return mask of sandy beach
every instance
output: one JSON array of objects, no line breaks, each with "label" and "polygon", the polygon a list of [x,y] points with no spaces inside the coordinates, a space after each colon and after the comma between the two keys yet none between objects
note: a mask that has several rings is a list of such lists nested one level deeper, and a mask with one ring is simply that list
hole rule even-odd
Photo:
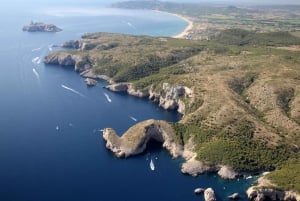
[{"label": "sandy beach", "polygon": [[167,13],[171,15],[173,15],[177,17],[182,19],[188,23],[188,26],[180,33],[174,36],[171,37],[175,38],[183,38],[187,36],[190,30],[192,30],[194,26],[192,21],[188,18],[182,15],[177,14],[164,11],[156,10],[155,10],[156,12]]},{"label": "sandy beach", "polygon": [[187,17],[180,15],[171,13],[174,15],[184,20],[188,23],[188,25],[184,30],[184,31],[179,34],[178,34],[172,37],[177,38],[183,38],[187,36],[190,30],[191,31],[193,28],[193,22],[189,19]]}]

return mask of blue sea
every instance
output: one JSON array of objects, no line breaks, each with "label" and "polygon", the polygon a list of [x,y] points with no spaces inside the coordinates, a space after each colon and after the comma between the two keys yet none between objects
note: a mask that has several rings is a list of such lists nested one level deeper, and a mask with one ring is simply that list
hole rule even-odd
[{"label": "blue sea", "polygon": [[[151,201],[155,200],[166,201],[190,201],[203,200],[203,197],[194,195],[193,190],[198,187],[213,187],[219,200],[227,200],[226,196],[238,191],[246,201],[244,192],[252,181],[243,179],[232,181],[225,181],[213,174],[200,176],[195,178],[180,173],[181,159],[173,160],[165,150],[161,149],[159,144],[154,144],[144,154],[126,159],[117,159],[106,149],[100,130],[107,127],[113,127],[120,135],[130,127],[136,123],[150,118],[166,120],[172,122],[179,121],[180,115],[175,112],[166,111],[150,101],[108,91],[102,88],[108,83],[99,82],[97,86],[90,88],[86,86],[83,79],[71,69],[54,66],[45,66],[42,61],[49,52],[60,50],[52,45],[59,45],[66,41],[73,39],[79,39],[81,35],[87,32],[108,32],[157,36],[170,36],[178,34],[187,26],[186,22],[172,15],[158,12],[141,10],[131,11],[107,8],[108,2],[93,2],[51,1],[51,4],[46,1],[35,1],[27,2],[13,0],[2,5],[0,9],[0,62],[0,193],[0,201],[97,201],[101,200],[120,201]],[[54,24],[64,30],[58,33],[28,33],[22,31],[23,25],[29,24],[31,20]],[[149,158],[153,158],[156,169],[151,171],[149,165]]]}]

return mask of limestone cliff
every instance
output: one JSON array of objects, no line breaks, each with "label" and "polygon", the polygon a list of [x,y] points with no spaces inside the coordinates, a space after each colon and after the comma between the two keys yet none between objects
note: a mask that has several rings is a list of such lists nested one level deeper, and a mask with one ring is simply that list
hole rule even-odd
[{"label": "limestone cliff", "polygon": [[250,187],[247,191],[247,195],[249,200],[256,201],[272,200],[273,201],[279,200],[290,201],[300,201],[300,194],[292,191],[284,191],[277,189],[276,185],[272,184],[264,175],[263,177],[259,178],[257,182],[257,185],[255,186]]},{"label": "limestone cliff", "polygon": [[112,91],[117,92],[126,92],[130,95],[131,95],[143,98],[148,98],[154,102],[158,102],[159,106],[160,106],[167,110],[177,110],[179,113],[184,114],[185,112],[185,105],[183,101],[179,98],[186,96],[184,97],[191,97],[192,95],[192,90],[187,87],[183,86],[173,86],[168,83],[164,83],[160,92],[156,92],[151,88],[147,91],[135,90],[131,83],[117,83],[119,84],[114,84],[106,86],[106,88]]},{"label": "limestone cliff", "polygon": [[222,166],[218,172],[218,174],[221,178],[226,179],[235,179],[238,175],[238,173],[237,172],[233,170],[234,169],[228,166]]},{"label": "limestone cliff", "polygon": [[175,134],[172,130],[171,126],[167,122],[163,121],[156,120],[150,119],[152,120],[147,120],[139,123],[130,128],[120,137],[116,133],[113,129],[109,128],[104,129],[103,133],[103,137],[106,142],[106,147],[112,151],[118,157],[127,157],[139,154],[143,152],[146,149],[148,141],[152,139],[157,141],[163,143],[163,147],[167,149],[173,157],[177,157],[182,155],[182,149],[183,149],[181,145],[177,143]]},{"label": "limestone cliff", "polygon": [[91,61],[90,61],[85,57],[80,55],[65,53],[51,53],[44,58],[44,63],[50,65],[57,65],[69,67],[73,67],[75,71],[80,72],[87,70],[91,68]]}]

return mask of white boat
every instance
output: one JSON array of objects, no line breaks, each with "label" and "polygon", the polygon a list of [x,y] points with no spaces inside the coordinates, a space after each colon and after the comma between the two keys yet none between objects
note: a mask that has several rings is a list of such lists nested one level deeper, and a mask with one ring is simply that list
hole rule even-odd
[{"label": "white boat", "polygon": [[248,179],[252,179],[252,178],[251,174],[250,176],[246,177],[247,181]]},{"label": "white boat", "polygon": [[56,130],[58,131],[59,130],[59,126],[56,126]]},{"label": "white boat", "polygon": [[155,166],[153,161],[151,157],[150,164],[150,168],[153,172],[155,170]]}]

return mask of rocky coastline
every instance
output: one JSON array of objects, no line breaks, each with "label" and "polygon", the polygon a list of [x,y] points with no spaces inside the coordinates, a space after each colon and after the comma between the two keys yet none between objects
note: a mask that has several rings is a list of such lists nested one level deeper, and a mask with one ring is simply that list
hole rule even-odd
[{"label": "rocky coastline", "polygon": [[[164,147],[168,150],[173,157],[182,157],[186,160],[182,165],[180,172],[194,176],[209,172],[214,172],[224,179],[234,179],[242,175],[237,173],[232,167],[221,165],[210,166],[196,158],[197,155],[193,149],[194,145],[188,143],[183,147],[178,143],[172,127],[166,122],[153,120],[149,120],[135,125],[119,137],[112,128],[105,128],[103,132],[103,137],[106,142],[106,147],[112,151],[118,157],[129,157],[143,152],[146,148],[149,140],[155,140],[162,143]],[[79,54],[71,54],[62,52],[60,53],[52,53],[47,56],[44,61],[46,64],[72,67],[75,71],[79,72],[82,77],[86,78],[86,83],[91,86],[96,84],[99,79],[105,80],[110,83],[104,88],[116,92],[124,92],[128,94],[142,98],[148,98],[153,101],[158,103],[162,108],[169,110],[175,110],[184,115],[186,108],[186,102],[190,100],[194,97],[193,90],[185,86],[175,86],[169,83],[164,83],[157,89],[150,88],[146,90],[135,89],[133,83],[115,83],[109,76],[95,74],[92,69],[93,65],[89,59]],[[276,190],[276,186],[259,185],[258,186],[249,188],[247,192],[249,200],[262,201],[266,199],[277,200],[295,200],[299,201],[299,194],[293,192]],[[74,41],[64,45],[64,47],[85,50],[92,48],[92,46],[83,44],[82,41]]]},{"label": "rocky coastline", "polygon": [[162,90],[159,92],[154,91],[152,87],[147,91],[136,90],[131,83],[117,83],[115,84],[107,85],[105,88],[112,91],[117,92],[125,92],[129,94],[130,95],[142,98],[148,98],[153,101],[158,103],[160,107],[161,107],[167,110],[177,110],[179,113],[184,114],[185,112],[185,105],[183,101],[179,98],[184,97],[191,98],[193,95],[192,91],[190,88],[183,86],[173,86],[168,83],[163,83]]},{"label": "rocky coastline", "polygon": [[161,143],[164,148],[168,150],[172,157],[176,158],[182,155],[183,147],[176,142],[176,138],[175,133],[172,132],[172,128],[167,122],[163,121],[150,119],[139,123],[130,128],[120,137],[116,133],[112,128],[105,128],[103,131],[103,137],[106,142],[106,148],[110,149],[117,157],[126,157],[124,158],[142,153],[146,148],[147,144],[150,140],[154,140]]},{"label": "rocky coastline", "polygon": [[[167,122],[150,120],[149,121],[138,123],[132,127],[119,138],[118,136],[112,128],[106,128],[103,132],[103,137],[106,142],[106,147],[112,151],[118,157],[127,157],[141,153],[145,150],[147,142],[152,138],[160,142],[164,143],[173,157],[183,157],[186,161],[182,164],[181,171],[182,173],[194,176],[205,173],[212,172],[216,172],[222,179],[234,179],[240,175],[230,167],[224,165],[210,166],[196,159],[196,153],[189,147],[193,147],[193,145],[179,146],[172,127]],[[105,87],[106,89],[115,92],[120,92],[141,98],[147,98],[158,103],[159,106],[167,110],[175,110],[184,115],[185,113],[185,103],[180,99],[183,97],[189,99],[193,97],[193,90],[185,86],[173,86],[168,83],[162,83],[161,91],[157,92],[152,88],[146,91],[136,90],[131,83],[116,83],[109,77],[105,75],[96,75],[91,69],[91,64],[87,63],[79,65],[83,60],[82,56],[65,53],[52,53],[44,58],[45,64],[52,65],[56,65],[74,68],[75,71],[80,72],[80,76],[84,77],[88,86],[92,86],[97,84],[97,80],[105,80],[110,84]],[[163,132],[164,136],[160,133],[162,131],[158,129],[151,130],[152,134],[148,134],[145,130],[150,125],[161,128],[163,124],[163,128],[168,128],[167,132]],[[68,44],[73,47],[78,45],[79,49],[82,45],[81,43],[74,41]],[[131,130],[133,130],[137,127],[140,127],[143,132],[139,132],[132,134]],[[136,139],[136,142],[132,142],[130,147],[127,141],[126,138]],[[164,139],[170,139],[166,142]],[[134,137],[127,137],[132,135]]]},{"label": "rocky coastline", "polygon": [[61,29],[56,26],[52,24],[47,24],[40,22],[31,22],[30,24],[23,27],[22,29],[23,31],[34,32],[59,32],[63,30]]},{"label": "rocky coastline", "polygon": [[264,176],[260,177],[257,181],[256,185],[249,188],[246,193],[247,193],[248,199],[252,201],[262,201],[269,200],[274,201],[278,200],[291,201],[300,201],[300,194],[296,192],[292,191],[284,191],[279,189],[268,179],[267,178],[265,173]]},{"label": "rocky coastline", "polygon": [[214,166],[209,166],[200,161],[196,160],[196,154],[192,151],[187,149],[178,143],[176,137],[175,133],[172,127],[168,122],[157,120],[150,119],[136,124],[130,128],[123,134],[119,137],[115,131],[111,128],[105,128],[103,131],[103,138],[106,142],[106,148],[113,152],[115,156],[121,158],[125,158],[139,154],[143,153],[147,149],[147,144],[150,140],[154,140],[158,142],[162,143],[162,147],[166,149],[170,154],[174,158],[183,157],[186,161],[182,164],[181,171],[182,173],[187,174],[194,176],[198,176],[200,174],[211,172],[217,172],[220,177],[224,179],[235,179],[239,174],[230,167],[222,165]]}]

